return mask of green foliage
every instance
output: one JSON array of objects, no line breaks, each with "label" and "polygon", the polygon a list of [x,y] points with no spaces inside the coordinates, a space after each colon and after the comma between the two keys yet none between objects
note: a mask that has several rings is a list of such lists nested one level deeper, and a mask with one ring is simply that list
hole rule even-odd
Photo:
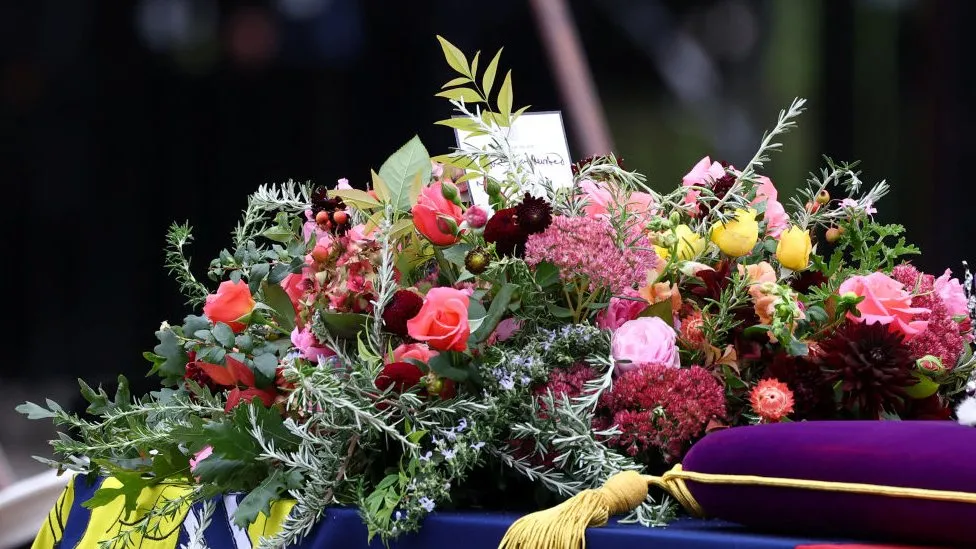
[{"label": "green foliage", "polygon": [[836,250],[848,253],[850,257],[850,265],[849,270],[860,273],[883,271],[889,272],[904,256],[921,254],[920,250],[915,246],[907,243],[903,236],[904,226],[897,224],[880,224],[869,219],[854,218],[854,220],[840,224],[845,230]]},{"label": "green foliage", "polygon": [[173,223],[167,231],[166,240],[165,266],[169,273],[175,277],[180,286],[181,291],[187,299],[187,303],[191,305],[200,305],[209,293],[206,287],[197,280],[191,270],[190,265],[191,259],[185,256],[185,247],[193,241],[192,228],[187,224],[181,224]]},{"label": "green foliage", "polygon": [[419,137],[415,136],[386,160],[381,167],[378,175],[385,185],[387,199],[398,211],[407,212],[416,201],[422,188],[431,180],[431,164],[430,157]]}]

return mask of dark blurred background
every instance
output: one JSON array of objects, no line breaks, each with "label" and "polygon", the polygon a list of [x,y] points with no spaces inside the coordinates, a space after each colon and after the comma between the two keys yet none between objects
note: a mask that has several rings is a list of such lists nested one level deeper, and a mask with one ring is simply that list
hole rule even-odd
[{"label": "dark blurred background", "polygon": [[[6,231],[5,351],[0,366],[3,408],[49,395],[76,407],[74,378],[111,384],[118,372],[129,374],[141,392],[153,388],[140,352],[151,349],[160,320],[179,320],[189,312],[162,266],[164,233],[172,220],[190,220],[198,238],[192,250],[200,272],[227,241],[250,192],[262,183],[298,179],[331,184],[343,176],[360,185],[401,144],[418,132],[432,154],[444,152],[455,142],[451,131],[431,123],[450,114],[448,102],[432,96],[451,75],[434,35],[442,34],[469,54],[480,48],[486,57],[504,45],[502,66],[514,69],[515,101],[538,110],[566,109],[529,2],[300,0],[242,1],[198,0],[144,0],[121,2],[34,0],[0,6],[0,164]],[[786,196],[820,165],[820,153],[841,160],[860,159],[866,181],[887,178],[895,190],[878,208],[881,220],[902,222],[925,254],[917,263],[934,273],[976,256],[967,232],[971,177],[974,78],[967,53],[976,41],[970,30],[976,3],[966,1],[858,0],[574,0],[569,2],[618,154],[660,189],[670,189],[702,155],[744,166],[777,113],[796,96],[809,98],[809,109],[767,171]],[[42,451],[51,428],[13,415],[0,410],[0,438],[18,477],[39,470],[26,456]],[[571,149],[579,152],[580,130],[567,124]]]}]

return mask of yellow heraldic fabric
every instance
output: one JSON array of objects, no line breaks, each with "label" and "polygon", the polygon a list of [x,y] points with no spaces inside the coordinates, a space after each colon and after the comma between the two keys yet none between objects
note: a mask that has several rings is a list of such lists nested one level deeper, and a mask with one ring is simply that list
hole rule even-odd
[{"label": "yellow heraldic fabric", "polygon": [[[122,495],[106,505],[89,510],[82,506],[100,488],[118,488],[122,486],[118,479],[108,478],[92,484],[80,474],[68,484],[41,527],[31,549],[76,549],[98,547],[99,542],[109,540],[134,526],[153,509],[158,509],[168,501],[178,499],[191,489],[185,485],[163,484],[141,490],[136,511],[126,514]],[[200,532],[200,514],[202,505],[184,505],[167,518],[150,518],[150,535],[140,536],[134,530],[129,533],[129,545],[143,549],[182,549],[190,539],[201,534],[209,546],[230,549],[251,549],[260,545],[260,539],[276,535],[295,504],[293,500],[282,500],[273,504],[269,515],[259,514],[255,522],[245,528],[239,528],[232,521],[238,505],[238,495],[230,494],[215,499],[213,513],[205,531]]]},{"label": "yellow heraldic fabric", "polygon": [[32,546],[32,549],[55,549],[61,541],[68,516],[74,502],[74,483],[70,481],[62,492],[41,528]]},{"label": "yellow heraldic fabric", "polygon": [[[110,539],[127,527],[134,524],[145,516],[147,512],[169,500],[176,499],[188,491],[188,487],[162,484],[153,487],[145,488],[139,496],[137,509],[127,515],[124,510],[124,497],[119,497],[107,505],[93,509],[84,534],[77,547],[97,547],[99,541]],[[173,515],[157,519],[151,518],[151,535],[143,537],[133,532],[130,538],[133,546],[143,549],[176,549],[180,530],[189,509],[188,504]],[[123,485],[114,478],[106,478],[102,484],[102,488],[118,488]]]},{"label": "yellow heraldic fabric", "polygon": [[248,527],[247,532],[253,547],[258,547],[261,538],[271,536],[277,534],[281,529],[282,524],[295,505],[295,501],[291,500],[284,500],[272,503],[270,518],[262,513],[258,515],[257,519]]}]

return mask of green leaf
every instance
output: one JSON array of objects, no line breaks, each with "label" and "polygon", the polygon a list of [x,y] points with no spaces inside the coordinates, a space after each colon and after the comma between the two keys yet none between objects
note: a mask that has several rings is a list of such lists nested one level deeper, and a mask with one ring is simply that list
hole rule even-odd
[{"label": "green leaf", "polygon": [[455,101],[462,101],[466,103],[479,103],[484,101],[480,94],[474,90],[469,88],[455,88],[436,93],[435,96],[444,98]]},{"label": "green leaf", "polygon": [[287,275],[291,273],[291,265],[289,264],[279,262],[273,265],[267,279],[270,284],[277,285],[287,277]]},{"label": "green leaf", "polygon": [[487,313],[484,307],[478,300],[470,299],[468,309],[468,317],[469,327],[472,333],[471,341],[475,341],[472,334],[476,333],[486,318],[487,317]]},{"label": "green leaf", "polygon": [[500,288],[498,292],[492,300],[485,320],[472,337],[477,342],[482,342],[486,340],[501,320],[511,301],[513,295],[517,288],[516,284],[506,283]]},{"label": "green leaf", "polygon": [[184,318],[184,323],[182,327],[182,333],[186,335],[188,334],[192,334],[199,330],[206,330],[210,328],[210,321],[203,316],[189,315]]},{"label": "green leaf", "polygon": [[320,310],[320,315],[323,321],[329,329],[330,333],[337,337],[347,339],[354,339],[359,333],[367,328],[370,318],[368,315],[351,313],[336,313]]},{"label": "green leaf", "polygon": [[513,100],[513,96],[511,74],[510,70],[506,75],[498,94],[497,102],[500,113],[504,118],[509,119],[511,116],[511,111]]},{"label": "green leaf", "polygon": [[904,388],[904,389],[908,396],[914,399],[922,399],[930,397],[938,391],[939,384],[918,372],[913,372],[913,376],[919,381],[915,384]]},{"label": "green leaf", "polygon": [[330,196],[342,198],[344,202],[353,206],[361,210],[373,209],[381,206],[380,202],[364,191],[356,189],[345,189],[343,190],[336,190],[330,191]]},{"label": "green leaf", "polygon": [[470,65],[470,75],[472,79],[477,75],[477,70],[480,58],[480,51],[477,51]]},{"label": "green leaf", "polygon": [[16,407],[15,410],[22,414],[27,415],[28,419],[34,420],[41,419],[46,419],[56,417],[55,413],[35,403],[28,401]]},{"label": "green leaf", "polygon": [[466,57],[461,50],[439,35],[436,35],[437,38],[440,43],[446,60],[449,66],[457,72],[469,78],[469,80],[472,76],[469,69]]},{"label": "green leaf", "polygon": [[468,132],[473,132],[477,130],[479,126],[477,122],[469,118],[461,117],[456,118],[452,118],[438,121],[434,124],[441,125]]},{"label": "green leaf", "polygon": [[401,211],[409,211],[412,205],[411,196],[412,190],[415,186],[414,179],[419,173],[421,184],[431,179],[431,162],[428,152],[418,137],[415,136],[384,162],[380,169],[379,176],[386,184],[389,194],[389,200],[395,208]]},{"label": "green leaf", "polygon": [[787,349],[787,353],[791,356],[804,356],[808,355],[809,351],[807,344],[799,340],[793,340],[788,343]]},{"label": "green leaf", "polygon": [[259,263],[251,266],[248,277],[248,285],[252,295],[258,292],[261,286],[261,282],[266,278],[270,271],[270,264],[266,263]]},{"label": "green leaf", "polygon": [[274,382],[279,361],[276,356],[272,354],[263,354],[254,356],[253,361],[257,376],[256,383],[259,388],[269,387]]},{"label": "green leaf", "polygon": [[543,288],[546,288],[555,284],[559,281],[559,269],[554,264],[547,262],[540,262],[535,269],[535,278],[538,285]]},{"label": "green leaf", "polygon": [[442,87],[442,89],[465,84],[470,83],[472,80],[466,77],[457,77],[444,84]]},{"label": "green leaf", "polygon": [[482,89],[485,95],[489,97],[493,85],[498,65],[503,49],[502,47],[496,54],[486,69],[482,79]]},{"label": "green leaf", "polygon": [[375,171],[371,170],[371,178],[374,192],[377,196],[379,200],[385,203],[390,200],[390,192],[385,182]]},{"label": "green leaf", "polygon": [[239,503],[233,518],[234,524],[241,528],[246,528],[256,521],[260,513],[270,517],[272,503],[280,498],[290,489],[299,487],[302,483],[302,478],[300,472],[292,470],[286,473],[277,468],[255,488],[249,492]]},{"label": "green leaf", "polygon": [[275,318],[282,329],[291,332],[295,325],[294,321],[296,314],[294,307],[289,296],[279,284],[265,284],[263,290],[265,302],[272,308]]},{"label": "green leaf", "polygon": [[413,231],[414,225],[412,218],[405,218],[399,220],[392,225],[390,231],[390,236],[391,240],[398,240],[402,238]]},{"label": "green leaf", "polygon": [[288,227],[274,226],[269,228],[262,233],[264,237],[277,242],[286,243],[296,237]]},{"label": "green leaf", "polygon": [[181,379],[185,372],[185,367],[188,361],[188,356],[171,329],[156,331],[156,336],[160,342],[153,350],[155,354],[163,357],[167,360],[160,365],[158,372],[160,376],[166,380]]},{"label": "green leaf", "polygon": [[460,243],[441,250],[444,258],[451,263],[460,267],[464,267],[465,263],[465,258],[468,252],[472,249],[472,245],[463,243]]},{"label": "green leaf", "polygon": [[439,376],[456,381],[462,382],[468,379],[469,375],[468,370],[455,367],[452,362],[452,357],[458,353],[450,352],[443,352],[428,360],[428,368]]},{"label": "green leaf", "polygon": [[674,321],[671,300],[668,299],[649,306],[642,311],[638,316],[641,317],[657,317],[664,321],[669,326],[673,326]]},{"label": "green leaf", "polygon": [[550,313],[557,318],[569,318],[573,316],[573,312],[567,308],[557,305],[554,303],[550,302],[546,305]]},{"label": "green leaf", "polygon": [[226,348],[234,347],[235,341],[235,336],[233,330],[226,324],[222,322],[217,322],[211,332],[215,340]]}]

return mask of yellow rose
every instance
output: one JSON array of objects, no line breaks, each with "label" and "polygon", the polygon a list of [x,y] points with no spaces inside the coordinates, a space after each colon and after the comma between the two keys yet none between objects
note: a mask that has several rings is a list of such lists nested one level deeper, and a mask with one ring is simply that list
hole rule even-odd
[{"label": "yellow rose", "polygon": [[677,248],[678,256],[680,260],[687,261],[692,259],[700,254],[704,251],[706,244],[705,239],[700,235],[696,233],[686,225],[682,224],[675,227],[674,231],[678,241]]},{"label": "yellow rose", "polygon": [[775,255],[781,265],[795,271],[801,271],[808,267],[812,244],[810,234],[796,226],[792,226],[785,231],[780,236]]},{"label": "yellow rose", "polygon": [[755,210],[748,210],[736,209],[734,219],[716,224],[711,231],[711,241],[715,243],[724,254],[733,257],[740,257],[750,253],[758,241],[759,228]]}]

